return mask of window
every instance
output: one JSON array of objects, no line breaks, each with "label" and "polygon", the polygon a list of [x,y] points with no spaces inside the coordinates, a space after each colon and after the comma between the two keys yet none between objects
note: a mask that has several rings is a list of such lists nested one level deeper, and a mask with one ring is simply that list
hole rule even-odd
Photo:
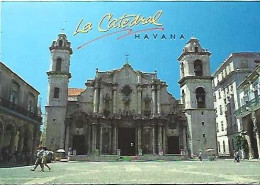
[{"label": "window", "polygon": [[223,113],[222,110],[222,106],[220,105],[219,107],[220,111],[220,115],[224,114]]},{"label": "window", "polygon": [[216,132],[219,132],[218,123],[216,121]]},{"label": "window", "polygon": [[204,112],[202,110],[201,115],[204,115]]},{"label": "window", "polygon": [[59,47],[62,47],[63,43],[63,41],[61,40],[59,40]]},{"label": "window", "polygon": [[225,153],[226,152],[225,147],[225,141],[223,141],[223,152]]},{"label": "window", "polygon": [[185,107],[185,93],[183,89],[182,91],[182,99],[184,107]]},{"label": "window", "polygon": [[181,63],[181,70],[182,78],[184,75],[184,65],[185,64]]},{"label": "window", "polygon": [[221,131],[224,131],[224,125],[222,120],[221,123]]},{"label": "window", "polygon": [[61,71],[62,58],[61,60],[61,58],[57,58],[56,63],[56,71]]},{"label": "window", "polygon": [[14,80],[11,86],[11,89],[10,100],[12,103],[17,104],[19,103],[19,97],[20,89],[20,85],[16,82]]},{"label": "window", "polygon": [[231,93],[233,90],[233,85],[231,83],[230,88]]},{"label": "window", "polygon": [[205,133],[203,133],[203,138],[205,138]]},{"label": "window", "polygon": [[219,90],[218,92],[219,96],[219,100],[221,97],[221,90]]},{"label": "window", "polygon": [[198,47],[194,47],[196,53],[197,51],[198,53]]},{"label": "window", "polygon": [[194,68],[195,76],[203,76],[203,70],[202,61],[198,60],[194,61]]},{"label": "window", "polygon": [[54,98],[59,98],[59,93],[60,89],[56,87],[54,89]]},{"label": "window", "polygon": [[205,124],[205,122],[203,120],[202,123],[203,127]]},{"label": "window", "polygon": [[218,142],[218,152],[220,152],[220,142]]},{"label": "window", "polygon": [[201,87],[200,87],[196,89],[196,96],[197,104],[197,108],[205,108],[205,92],[203,88]]}]

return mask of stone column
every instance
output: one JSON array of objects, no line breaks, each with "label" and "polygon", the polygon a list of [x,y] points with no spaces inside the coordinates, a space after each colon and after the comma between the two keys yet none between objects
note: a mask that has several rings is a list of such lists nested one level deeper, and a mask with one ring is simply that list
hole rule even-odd
[{"label": "stone column", "polygon": [[69,139],[70,135],[70,127],[68,123],[66,121],[67,126],[66,127],[66,135],[65,146],[65,150],[67,154],[69,150],[69,147],[72,147],[68,145],[70,144],[69,141],[70,137]]},{"label": "stone column", "polygon": [[250,136],[246,135],[245,136],[246,140],[247,140],[249,152],[249,159],[253,159],[254,157],[254,152],[252,147],[251,140]]},{"label": "stone column", "polygon": [[260,158],[260,139],[259,130],[257,126],[257,121],[256,116],[254,110],[251,115],[251,117],[254,127],[253,129],[256,136],[257,145],[258,155],[259,160]]},{"label": "stone column", "polygon": [[94,153],[96,148],[96,126],[94,122],[92,125],[92,153]]},{"label": "stone column", "polygon": [[162,127],[160,123],[158,126],[158,153],[159,155],[162,150]]},{"label": "stone column", "polygon": [[103,91],[100,87],[100,91],[99,104],[99,113],[103,113],[104,111],[104,100],[103,95]]},{"label": "stone column", "polygon": [[137,135],[138,138],[138,156],[139,154],[139,150],[142,149],[141,140],[141,126],[139,125],[137,129],[138,129],[137,132],[138,137]]},{"label": "stone column", "polygon": [[158,85],[157,88],[157,112],[159,116],[161,114],[161,110],[160,97],[160,85]]},{"label": "stone column", "polygon": [[155,155],[155,126],[153,123],[152,128],[152,143],[153,155]]},{"label": "stone column", "polygon": [[92,126],[88,125],[87,132],[88,136],[87,134],[88,142],[87,140],[88,144],[88,152],[86,153],[90,154],[91,152],[91,127]]},{"label": "stone column", "polygon": [[113,127],[113,154],[117,154],[117,127],[115,124]]},{"label": "stone column", "polygon": [[98,86],[96,85],[95,84],[94,91],[93,106],[94,107],[93,112],[93,113],[97,113],[98,111]]},{"label": "stone column", "polygon": [[102,151],[102,142],[103,136],[102,138],[103,133],[102,130],[103,128],[101,124],[100,126],[100,140],[99,145],[100,143],[99,150],[101,155]]},{"label": "stone column", "polygon": [[187,146],[186,139],[186,127],[183,127],[183,133],[182,131],[183,138],[182,136],[183,140],[183,148],[185,152],[187,150],[185,150]]},{"label": "stone column", "polygon": [[2,131],[0,138],[0,157],[2,152],[1,151],[3,146],[4,136],[5,133],[4,126],[3,124]]},{"label": "stone column", "polygon": [[117,94],[116,87],[113,87],[113,113],[116,114],[117,112]]},{"label": "stone column", "polygon": [[152,115],[155,115],[156,113],[156,92],[155,85],[152,85]]},{"label": "stone column", "polygon": [[138,87],[137,91],[138,97],[138,103],[137,108],[138,114],[142,114],[142,99],[141,94],[142,90],[141,87]]},{"label": "stone column", "polygon": [[18,149],[17,148],[18,153],[22,153],[24,145],[24,133],[22,132],[20,132],[19,136]]},{"label": "stone column", "polygon": [[163,153],[165,156],[166,152],[166,125],[163,125]]},{"label": "stone column", "polygon": [[109,154],[112,154],[112,149],[111,151],[112,143],[112,138],[111,140],[112,135],[111,132],[112,134],[112,129],[110,125],[109,130]]},{"label": "stone column", "polygon": [[16,131],[15,130],[11,132],[11,138],[10,143],[9,154],[10,154],[14,153],[15,147],[15,141]]}]

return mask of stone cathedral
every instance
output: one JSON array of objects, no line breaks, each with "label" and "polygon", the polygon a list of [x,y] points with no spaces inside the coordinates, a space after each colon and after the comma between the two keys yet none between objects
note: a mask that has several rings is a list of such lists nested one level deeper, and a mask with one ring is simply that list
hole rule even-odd
[{"label": "stone cathedral", "polygon": [[[183,93],[181,102],[173,97],[167,90],[167,84],[158,78],[157,72],[143,72],[133,69],[128,61],[119,69],[107,71],[100,71],[96,68],[96,76],[85,83],[86,87],[81,89],[77,88],[68,88],[68,83],[71,76],[69,68],[72,51],[70,43],[67,39],[66,35],[62,32],[52,44],[50,48],[51,54],[51,64],[50,69],[47,73],[48,77],[48,90],[46,110],[46,146],[54,151],[61,148],[67,152],[71,148],[76,151],[76,155],[82,155],[93,154],[98,151],[101,154],[116,154],[120,150],[121,155],[135,155],[150,154],[154,155],[177,154],[186,153],[187,150],[191,155],[198,154],[199,150],[203,150],[203,152],[208,148],[215,148],[216,138],[212,137],[215,135],[214,124],[210,119],[205,119],[204,131],[195,127],[202,127],[197,123],[193,124],[192,117],[200,117],[203,113],[205,118],[209,112],[211,117],[211,101],[214,102],[210,91],[203,88],[210,88],[211,78],[208,73],[209,67],[209,60],[202,59],[195,68],[202,73],[197,77],[194,84],[190,76],[195,76],[182,67],[190,62],[194,63],[195,56],[210,56],[201,52],[201,48],[197,51],[191,51],[184,49],[180,58],[181,70],[181,88]],[[201,81],[202,85],[193,92],[188,86],[198,86]],[[208,136],[208,141],[202,139]],[[201,139],[199,144],[196,142]],[[202,120],[195,120],[198,122]]]}]

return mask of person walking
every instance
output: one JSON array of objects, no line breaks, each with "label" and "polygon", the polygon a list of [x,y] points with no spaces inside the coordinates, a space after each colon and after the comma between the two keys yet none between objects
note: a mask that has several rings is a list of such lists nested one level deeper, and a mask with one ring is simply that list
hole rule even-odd
[{"label": "person walking", "polygon": [[[43,148],[43,152],[42,161],[41,161],[44,169],[44,166],[45,165],[49,170],[50,172],[51,169],[47,163],[47,158],[48,154],[47,147],[44,146]],[[43,168],[43,172],[44,170]]]},{"label": "person walking", "polygon": [[202,152],[200,150],[199,156],[199,160],[202,161]]},{"label": "person walking", "polygon": [[234,154],[234,162],[237,162],[237,154],[236,150],[232,151],[234,152],[233,156]]},{"label": "person walking", "polygon": [[35,170],[38,166],[39,165],[40,165],[42,173],[44,171],[44,167],[42,163],[42,159],[43,153],[44,151],[42,146],[40,146],[37,151],[36,159],[34,168],[32,169],[31,170],[31,171],[35,171]]}]

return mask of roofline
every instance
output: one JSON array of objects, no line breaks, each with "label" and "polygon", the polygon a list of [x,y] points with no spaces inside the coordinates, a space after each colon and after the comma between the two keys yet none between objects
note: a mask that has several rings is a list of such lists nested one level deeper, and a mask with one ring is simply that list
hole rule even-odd
[{"label": "roofline", "polygon": [[235,55],[244,54],[254,54],[252,53],[256,54],[256,53],[260,54],[260,52],[233,52],[235,53],[231,53],[222,63],[215,71],[215,72],[211,75],[215,77],[215,76],[226,63],[233,57],[238,57]]},{"label": "roofline", "polygon": [[247,80],[252,77],[257,70],[260,70],[260,65],[258,66],[251,72],[249,76],[244,79],[239,85],[237,88],[238,89],[242,88],[242,87]]},{"label": "roofline", "polygon": [[1,64],[8,70],[13,74],[15,75],[27,85],[39,94],[38,95],[41,93],[31,85],[24,80],[24,79],[14,72],[2,62],[0,60],[0,64]]}]

